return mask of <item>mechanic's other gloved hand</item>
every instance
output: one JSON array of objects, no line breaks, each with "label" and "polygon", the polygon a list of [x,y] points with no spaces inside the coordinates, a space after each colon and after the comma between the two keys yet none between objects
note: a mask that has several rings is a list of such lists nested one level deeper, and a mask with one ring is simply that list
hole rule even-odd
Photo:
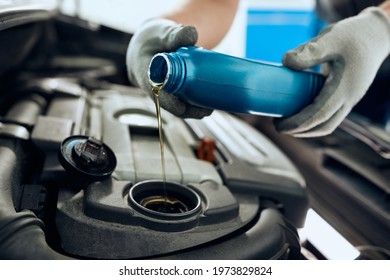
[{"label": "mechanic's other gloved hand", "polygon": [[352,109],[355,104],[362,98],[373,81],[380,66],[390,52],[390,19],[380,8],[372,7],[364,10],[358,15],[341,21],[323,30],[319,35],[308,42],[286,53],[283,58],[283,64],[295,70],[302,70],[323,63],[322,70],[327,77],[326,81],[315,101],[296,114],[287,118],[275,119],[275,126],[278,131],[298,137],[313,137],[326,135],[330,133],[339,125]]},{"label": "mechanic's other gloved hand", "polygon": [[[135,85],[149,92],[153,100],[153,95],[147,74],[150,61],[154,54],[161,52],[170,52],[175,51],[180,47],[191,46],[196,43],[198,36],[196,29],[192,26],[184,26],[170,20],[158,18],[148,21],[136,31],[130,42],[127,52],[126,60],[129,80]],[[174,95],[166,93],[160,90],[159,97],[160,106],[175,115],[184,118],[202,118],[211,114],[212,110],[194,106],[184,102]]]}]

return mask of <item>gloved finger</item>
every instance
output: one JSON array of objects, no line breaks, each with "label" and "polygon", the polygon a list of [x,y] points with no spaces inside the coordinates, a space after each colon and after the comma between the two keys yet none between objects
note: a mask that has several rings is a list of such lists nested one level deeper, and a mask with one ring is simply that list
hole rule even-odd
[{"label": "gloved finger", "polygon": [[347,107],[342,106],[330,119],[323,123],[309,130],[302,132],[293,134],[294,137],[306,138],[313,137],[318,137],[327,135],[333,132],[341,123],[347,116],[351,110]]},{"label": "gloved finger", "polygon": [[341,74],[344,70],[345,66],[343,61],[341,60],[335,62],[331,65],[332,69],[323,87],[317,97],[313,100],[314,101],[296,114],[292,116],[285,118],[275,120],[276,127],[279,131],[289,133],[299,133],[310,129],[323,123],[336,113],[340,107],[344,103],[346,89],[347,84],[341,84],[342,78]]},{"label": "gloved finger", "polygon": [[324,123],[330,119],[338,112],[343,105],[343,102],[340,102],[338,98],[332,96],[325,102],[320,99],[315,100],[313,103],[306,107],[299,113],[291,117],[284,119],[276,120],[276,124],[277,130],[285,133],[294,134],[300,133],[311,129]]},{"label": "gloved finger", "polygon": [[[317,131],[318,132],[321,128],[326,126],[329,121],[330,120],[335,116],[337,116],[338,112],[341,110],[342,106],[341,106],[334,111],[330,112],[326,112],[327,114],[328,119],[326,121],[322,122],[307,122],[301,125],[301,124],[297,126],[297,124],[300,120],[295,118],[280,122],[277,121],[279,120],[275,120],[275,126],[277,130],[278,131],[282,133],[291,135],[299,137],[304,137],[304,135],[309,135],[309,132],[314,131],[312,132]],[[317,116],[313,116],[313,118],[317,119],[319,117]]]},{"label": "gloved finger", "polygon": [[172,94],[169,94],[162,92],[159,97],[160,106],[171,113],[179,117],[184,118],[191,118],[200,119],[204,117],[209,116],[214,110],[191,105],[186,103],[181,100],[176,96]]},{"label": "gloved finger", "polygon": [[176,96],[172,94],[168,94],[163,91],[159,93],[159,102],[161,107],[168,111],[177,116],[180,116],[184,114],[186,110],[186,105]]},{"label": "gloved finger", "polygon": [[329,76],[331,69],[331,67],[329,63],[325,63],[321,64],[321,66],[319,70],[319,73],[326,77]]},{"label": "gloved finger", "polygon": [[186,106],[186,110],[182,116],[180,117],[185,118],[190,118],[201,119],[212,114],[213,110],[211,109],[190,105],[191,106]]},{"label": "gloved finger", "polygon": [[285,133],[292,134],[296,134],[304,132],[312,129],[327,122],[330,119],[339,111],[342,106],[343,102],[338,102],[336,98],[330,98],[326,103],[322,103],[322,101],[317,100],[310,105],[305,108],[298,114],[291,117],[285,119],[275,120],[275,124],[278,131]]},{"label": "gloved finger", "polygon": [[327,46],[327,35],[332,28],[328,28],[316,37],[292,50],[287,51],[284,55],[282,59],[282,64],[294,70],[303,70],[328,61],[332,59],[333,50]]},{"label": "gloved finger", "polygon": [[293,135],[305,132],[311,129],[322,124],[332,117],[339,110],[342,105],[336,107],[326,108],[325,109],[317,104],[313,104],[303,109],[301,113],[286,119],[275,119],[274,123],[277,130],[282,133],[289,134],[293,134]]},{"label": "gloved finger", "polygon": [[170,51],[176,51],[178,48],[186,46],[192,46],[196,44],[198,38],[198,34],[196,29],[194,26],[174,25],[166,31],[165,38],[163,41],[165,45],[165,51],[169,52]]}]

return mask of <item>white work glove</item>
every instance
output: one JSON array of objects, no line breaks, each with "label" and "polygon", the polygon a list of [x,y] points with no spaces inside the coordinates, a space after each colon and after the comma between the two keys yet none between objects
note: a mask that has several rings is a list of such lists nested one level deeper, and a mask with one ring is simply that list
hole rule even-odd
[{"label": "white work glove", "polygon": [[381,64],[390,53],[390,19],[381,8],[372,7],[364,10],[358,15],[341,21],[330,26],[323,31],[319,35],[308,42],[285,54],[282,61],[284,65],[295,70],[303,70],[323,63],[321,71],[328,77],[319,94],[312,103],[293,116],[287,118],[275,119],[275,126],[278,131],[298,137],[313,137],[326,135],[332,132],[344,119],[356,104],[364,95],[373,81]]},{"label": "white work glove", "polygon": [[[156,53],[163,52],[169,52],[176,51],[179,47],[191,46],[196,43],[198,36],[196,29],[192,26],[186,26],[178,24],[171,20],[158,18],[148,21],[136,31],[130,42],[127,52],[126,60],[128,75],[130,82],[148,92],[154,101],[154,99],[148,76],[148,69],[151,59]],[[167,94],[162,90],[159,94],[159,98],[160,106],[175,115],[184,118],[202,118],[211,114],[212,110],[191,105],[181,100],[173,94]]]}]

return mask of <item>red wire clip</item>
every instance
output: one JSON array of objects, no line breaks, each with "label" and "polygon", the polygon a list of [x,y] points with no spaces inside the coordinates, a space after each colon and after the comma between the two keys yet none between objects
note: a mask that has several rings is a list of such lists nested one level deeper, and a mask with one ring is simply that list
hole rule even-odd
[{"label": "red wire clip", "polygon": [[209,138],[202,138],[200,142],[197,149],[197,158],[201,160],[204,160],[209,162],[213,162],[214,160],[215,141],[213,139]]}]

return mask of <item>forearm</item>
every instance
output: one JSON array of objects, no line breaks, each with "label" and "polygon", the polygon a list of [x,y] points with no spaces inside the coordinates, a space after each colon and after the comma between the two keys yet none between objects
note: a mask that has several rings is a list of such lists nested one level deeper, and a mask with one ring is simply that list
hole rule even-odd
[{"label": "forearm", "polygon": [[379,7],[383,9],[388,16],[390,16],[390,0],[386,0],[388,1],[383,2]]},{"label": "forearm", "polygon": [[214,48],[224,37],[230,28],[235,16],[238,6],[239,0],[188,0],[175,10],[162,16],[165,18],[170,19],[185,25],[192,25],[196,27],[199,36],[198,38],[197,45],[209,49]]}]

